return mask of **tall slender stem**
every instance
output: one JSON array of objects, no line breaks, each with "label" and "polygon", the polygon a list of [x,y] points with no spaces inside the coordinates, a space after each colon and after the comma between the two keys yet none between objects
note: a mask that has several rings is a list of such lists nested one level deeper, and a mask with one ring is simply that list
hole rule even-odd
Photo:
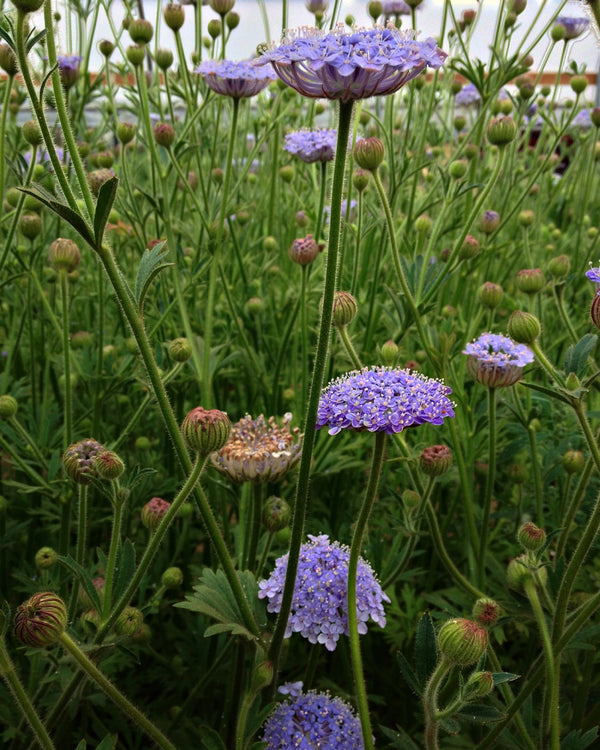
[{"label": "tall slender stem", "polygon": [[485,557],[487,549],[487,544],[489,532],[489,523],[495,478],[496,460],[496,389],[492,387],[488,387],[488,468],[486,476],[486,481],[483,505],[483,513],[478,558],[478,585],[482,588],[485,584]]}]

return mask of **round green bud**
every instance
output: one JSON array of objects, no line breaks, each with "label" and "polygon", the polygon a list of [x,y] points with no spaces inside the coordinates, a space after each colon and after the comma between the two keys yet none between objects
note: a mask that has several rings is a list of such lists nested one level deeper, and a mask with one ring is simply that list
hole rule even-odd
[{"label": "round green bud", "polygon": [[584,75],[573,75],[570,80],[570,86],[574,93],[578,94],[578,95],[584,92],[588,84],[587,77]]},{"label": "round green bud", "polygon": [[295,172],[293,165],[285,165],[279,168],[279,172],[280,178],[286,183],[290,183],[294,180]]},{"label": "round green bud", "polygon": [[335,327],[340,328],[347,326],[353,321],[357,313],[357,304],[355,298],[349,292],[339,291],[334,294],[333,311],[333,317],[332,322]]},{"label": "round green bud", "polygon": [[542,271],[539,267],[534,269],[523,269],[518,272],[515,282],[517,288],[521,291],[529,295],[535,294],[542,290],[545,285],[546,280]]},{"label": "round green bud", "polygon": [[428,214],[422,214],[416,218],[414,224],[415,230],[419,233],[427,234],[430,232],[432,225],[432,220]]},{"label": "round green bud", "polygon": [[207,25],[207,30],[209,35],[213,40],[218,39],[221,34],[221,27],[222,27],[220,19],[211,19]]},{"label": "round green bud", "polygon": [[268,252],[272,252],[278,249],[278,243],[275,237],[268,235],[263,239],[262,246],[264,250]]},{"label": "round green bud", "polygon": [[495,309],[502,301],[504,294],[503,288],[499,285],[492,282],[486,282],[478,289],[478,295],[480,303],[489,309]]},{"label": "round green bud", "polygon": [[275,533],[288,526],[291,518],[291,509],[288,503],[284,499],[274,496],[272,496],[265,501],[263,506],[262,519],[265,527],[269,533]]},{"label": "round green bud", "polygon": [[139,18],[131,20],[131,21],[127,30],[132,41],[137,45],[144,45],[150,42],[153,36],[153,27],[151,22],[145,19]]},{"label": "round green bud", "polygon": [[370,175],[369,171],[360,169],[354,171],[352,178],[353,185],[359,192],[363,192],[367,188],[369,184]]},{"label": "round green bud", "polygon": [[25,14],[32,13],[38,11],[42,6],[45,0],[12,0],[13,5],[20,11]]},{"label": "round green bud", "polygon": [[16,55],[12,48],[7,43],[0,43],[0,68],[11,78],[17,74],[18,70],[18,64]]},{"label": "round green bud", "polygon": [[34,595],[24,603],[18,607],[14,621],[14,633],[18,640],[25,645],[31,647],[45,647],[54,645],[60,638],[65,630],[68,618],[66,603],[55,594],[50,592],[41,592]]},{"label": "round green bud", "polygon": [[87,609],[80,615],[79,622],[84,633],[88,636],[94,636],[96,633],[101,623],[102,619],[99,613],[94,609]]},{"label": "round green bud", "polygon": [[185,12],[183,7],[180,3],[168,2],[163,10],[163,17],[168,28],[175,32],[179,31],[185,21]]},{"label": "round green bud", "polygon": [[240,22],[240,17],[238,13],[234,11],[230,11],[225,17],[225,23],[229,31],[232,31],[238,27]]},{"label": "round green bud", "polygon": [[135,450],[141,452],[146,451],[150,451],[151,445],[149,438],[145,436],[141,436],[136,439],[135,444]]},{"label": "round green bud", "polygon": [[133,123],[127,122],[119,122],[117,125],[117,129],[116,131],[118,140],[124,145],[130,143],[133,139],[135,135],[136,131],[136,127]]},{"label": "round green bud", "polygon": [[22,134],[27,143],[32,146],[39,146],[43,141],[43,137],[38,124],[35,120],[29,120],[22,124]]},{"label": "round green bud", "polygon": [[143,613],[138,609],[131,606],[126,606],[117,619],[114,626],[115,632],[118,636],[123,636],[132,637],[139,631],[143,624]]},{"label": "round green bud", "polygon": [[401,497],[402,501],[406,509],[410,511],[416,509],[420,504],[422,499],[419,493],[411,489],[407,489],[403,491]]},{"label": "round green bud", "polygon": [[115,46],[113,42],[106,39],[102,39],[98,44],[98,48],[100,52],[104,57],[108,59],[112,54],[114,52]]},{"label": "round green bud", "polygon": [[273,663],[269,661],[264,661],[257,665],[252,672],[250,689],[253,694],[257,693],[261,690],[266,687],[272,682],[274,673]]},{"label": "round green bud", "polygon": [[42,232],[42,218],[36,213],[23,213],[19,219],[19,229],[23,236],[30,240],[34,239]]},{"label": "round green bud", "polygon": [[123,473],[125,469],[124,463],[114,451],[108,450],[103,450],[96,454],[93,459],[93,467],[99,479],[113,481],[119,478]]},{"label": "round green bud", "polygon": [[383,8],[381,0],[370,0],[367,6],[367,11],[370,17],[375,21],[382,15]]},{"label": "round green bud", "polygon": [[158,48],[155,53],[155,60],[157,65],[161,70],[165,71],[169,69],[173,63],[174,59],[173,53],[170,49]]},{"label": "round green bud", "polygon": [[41,547],[35,555],[35,562],[36,568],[40,571],[49,570],[54,567],[58,559],[58,555],[55,550],[50,547]]},{"label": "round green bud", "polygon": [[76,243],[69,239],[63,238],[59,238],[52,242],[49,248],[48,259],[51,266],[57,271],[65,271],[69,273],[77,268],[81,259],[81,253]]},{"label": "round green bud", "polygon": [[585,466],[585,458],[583,453],[578,450],[571,449],[566,451],[562,458],[562,465],[566,472],[571,475],[574,474],[580,474],[583,470]]},{"label": "round green bud", "polygon": [[143,64],[145,56],[145,50],[144,46],[140,45],[131,45],[126,48],[126,56],[128,61],[135,67],[139,67]]},{"label": "round green bud", "polygon": [[386,366],[394,366],[397,361],[399,353],[399,347],[394,341],[390,339],[384,343],[381,347],[381,352],[384,362]]},{"label": "round green bud", "polygon": [[18,406],[17,402],[11,395],[5,394],[0,396],[0,419],[4,419],[8,420],[13,418],[17,412]]},{"label": "round green bud", "polygon": [[246,304],[246,309],[249,314],[253,315],[257,315],[261,313],[264,309],[264,304],[263,300],[259,297],[251,297]]},{"label": "round green bud", "polygon": [[519,225],[525,228],[532,226],[535,222],[536,217],[534,212],[531,210],[524,210],[518,213],[517,220]]},{"label": "round green bud", "polygon": [[527,467],[519,463],[513,463],[508,467],[507,472],[507,476],[510,482],[516,485],[520,485],[525,483],[529,476],[529,472]]},{"label": "round green bud", "polygon": [[480,249],[480,242],[473,236],[468,234],[465,238],[458,253],[459,260],[467,260],[471,259],[477,255]]},{"label": "round green bud", "polygon": [[205,455],[218,451],[226,444],[231,432],[231,421],[225,412],[215,409],[207,410],[202,407],[196,407],[184,418],[181,429],[185,441],[188,447],[195,452]]},{"label": "round green bud", "polygon": [[230,12],[233,8],[235,4],[235,0],[209,0],[209,4],[212,9],[217,13],[223,16]]},{"label": "round green bud", "polygon": [[486,132],[488,140],[492,145],[496,145],[500,147],[504,147],[516,137],[517,127],[515,121],[510,117],[505,117],[492,118],[487,127]]},{"label": "round green bud", "polygon": [[98,196],[100,189],[105,182],[115,176],[112,169],[105,168],[101,168],[88,173],[87,176],[87,181],[91,191],[96,196]]},{"label": "round green bud", "polygon": [[490,694],[494,688],[494,678],[492,673],[488,671],[478,671],[471,674],[461,690],[461,696],[462,700],[468,703],[482,698]]},{"label": "round green bud", "polygon": [[485,652],[488,644],[488,633],[479,623],[463,618],[456,618],[444,623],[438,634],[438,646],[443,658],[452,665],[461,666],[468,666],[477,662]]},{"label": "round green bud", "polygon": [[188,339],[183,337],[172,340],[168,347],[169,355],[175,362],[186,362],[192,357],[192,347]]},{"label": "round green bud", "polygon": [[562,41],[560,40],[565,40],[566,34],[566,29],[561,23],[557,23],[552,26],[550,31],[551,39],[555,42]]},{"label": "round green bud", "polygon": [[524,311],[516,311],[511,314],[508,323],[508,334],[511,339],[518,343],[531,344],[538,338],[541,332],[541,326],[538,319],[532,314]]},{"label": "round green bud", "polygon": [[371,137],[370,138],[362,139],[356,142],[353,153],[354,159],[359,167],[368,171],[374,171],[382,164],[385,154],[385,148],[383,143],[379,138]]},{"label": "round green bud", "polygon": [[461,179],[467,173],[468,164],[467,160],[463,159],[459,159],[452,162],[449,167],[449,172],[450,176],[454,179]]},{"label": "round green bud", "polygon": [[570,256],[562,254],[564,255],[557,256],[551,259],[548,263],[548,270],[554,277],[560,278],[567,276],[570,271],[571,265]]},{"label": "round green bud", "polygon": [[175,589],[182,585],[183,579],[183,571],[178,567],[170,567],[164,571],[161,577],[161,584],[167,589]]},{"label": "round green bud", "polygon": [[518,529],[517,536],[517,540],[522,547],[527,551],[537,552],[543,547],[546,541],[546,532],[531,522],[526,522]]}]

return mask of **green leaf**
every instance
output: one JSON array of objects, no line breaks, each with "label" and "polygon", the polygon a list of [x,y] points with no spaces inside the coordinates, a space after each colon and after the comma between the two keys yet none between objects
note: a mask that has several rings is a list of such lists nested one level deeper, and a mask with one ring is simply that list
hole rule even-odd
[{"label": "green leaf", "polygon": [[44,28],[36,34],[29,38],[26,43],[26,50],[28,54],[32,48],[47,35],[47,29]]},{"label": "green leaf", "polygon": [[135,557],[135,550],[130,540],[126,539],[117,558],[116,573],[116,578],[114,588],[114,600],[116,601],[125,590],[135,572],[136,562]]},{"label": "green leaf", "polygon": [[520,675],[515,674],[511,673],[500,672],[500,673],[492,673],[494,685],[497,685],[506,682],[510,682],[520,678]]},{"label": "green leaf", "polygon": [[217,731],[207,726],[202,726],[200,731],[202,746],[206,750],[227,750],[224,742]]},{"label": "green leaf", "polygon": [[460,731],[460,724],[454,718],[448,717],[440,720],[440,725],[448,734],[457,735]]},{"label": "green leaf", "polygon": [[411,689],[417,695],[421,696],[423,692],[423,687],[420,683],[416,675],[408,661],[400,651],[396,655],[399,667],[403,676]]},{"label": "green leaf", "polygon": [[101,610],[101,605],[98,593],[88,572],[70,556],[58,556],[58,562],[73,572],[90,600],[93,608],[100,612]]},{"label": "green leaf", "polygon": [[598,738],[599,727],[595,726],[586,732],[582,734],[580,729],[573,730],[566,735],[562,740],[560,746],[561,750],[583,750],[591,745]]},{"label": "green leaf", "polygon": [[400,750],[419,750],[419,747],[413,741],[405,730],[400,727],[396,730],[393,730],[387,727],[380,726],[379,728],[381,732],[387,739],[391,740],[390,748],[396,748]]},{"label": "green leaf", "polygon": [[78,744],[75,750],[86,750],[87,745],[85,739],[82,739]]},{"label": "green leaf", "polygon": [[415,643],[415,650],[416,672],[419,684],[424,688],[437,663],[437,649],[435,632],[432,620],[428,610],[422,616],[418,624]]},{"label": "green leaf", "polygon": [[99,190],[94,217],[94,232],[97,249],[101,247],[103,237],[105,229],[117,192],[119,181],[118,177],[114,176],[102,184]]},{"label": "green leaf", "polygon": [[566,374],[573,372],[577,377],[581,378],[586,368],[588,359],[596,345],[598,336],[591,333],[583,336],[578,342],[567,349],[565,356],[563,368]]},{"label": "green leaf", "polygon": [[495,707],[482,704],[470,704],[457,713],[456,716],[471,723],[480,724],[486,724],[491,722],[500,721],[506,718],[506,714],[500,711]]},{"label": "green leaf", "polygon": [[521,385],[532,390],[534,390],[549,396],[550,397],[561,401],[567,404],[571,404],[572,399],[567,397],[557,390],[553,388],[548,387],[532,383],[525,382],[521,382]]},{"label": "green leaf", "polygon": [[[205,633],[205,637],[227,631],[238,635],[242,635],[252,641],[255,637],[246,627],[237,603],[228,581],[223,571],[219,570],[215,572],[208,568],[204,568],[199,584],[194,589],[194,593],[186,597],[186,601],[176,603],[175,606],[201,613],[218,621],[220,625],[209,626]],[[254,604],[255,616],[260,613],[260,601],[258,597],[258,586],[254,575],[249,571],[242,571],[237,573],[246,597],[249,602]]]},{"label": "green leaf", "polygon": [[146,250],[141,259],[135,283],[135,300],[140,310],[142,309],[145,296],[152,281],[160,271],[175,264],[171,262],[163,262],[168,251],[165,240],[154,246],[151,250]]},{"label": "green leaf", "polygon": [[75,211],[66,204],[56,199],[56,197],[42,187],[36,185],[28,187],[19,187],[18,190],[36,199],[70,224],[91,248],[95,250],[95,242],[87,224],[80,214]]},{"label": "green leaf", "polygon": [[10,612],[10,608],[7,601],[3,601],[2,605],[0,609],[0,639],[4,639],[10,623],[11,621]]},{"label": "green leaf", "polygon": [[118,736],[116,735],[108,735],[103,738],[99,744],[97,745],[96,750],[112,750],[116,747]]}]

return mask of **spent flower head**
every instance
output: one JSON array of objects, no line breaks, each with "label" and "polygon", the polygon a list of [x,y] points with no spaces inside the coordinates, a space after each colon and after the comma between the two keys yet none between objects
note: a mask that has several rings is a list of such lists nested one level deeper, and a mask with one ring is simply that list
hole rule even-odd
[{"label": "spent flower head", "polygon": [[265,750],[279,750],[283,748],[294,748],[298,750],[311,750],[316,747],[325,750],[363,750],[364,746],[360,721],[350,706],[339,698],[314,691],[303,694],[294,689],[289,699],[278,704],[265,723],[262,740],[266,743]]},{"label": "spent flower head", "polygon": [[[291,610],[285,633],[287,639],[296,631],[314,644],[321,643],[330,651],[334,651],[341,634],[349,635],[347,602],[348,572],[350,548],[337,542],[330,542],[327,535],[309,536],[309,542],[301,546]],[[368,618],[384,628],[386,621],[383,604],[391,602],[382,589],[370,565],[359,557],[356,589],[358,628],[359,634],[366,634]],[[268,579],[259,582],[259,599],[268,598],[268,612],[279,612],[281,604],[288,562],[288,553],[276,560],[274,570]]]},{"label": "spent flower head", "polygon": [[237,61],[221,60],[208,60],[200,63],[194,72],[202,76],[211,90],[234,99],[246,98],[254,96],[264,89],[270,82],[277,79],[271,67],[258,67],[248,60]]},{"label": "spent flower head", "polygon": [[284,149],[290,153],[297,156],[305,163],[326,162],[333,160],[336,148],[337,133],[337,129],[322,129],[314,131],[302,130],[293,132],[286,135],[284,143]]},{"label": "spent flower head", "polygon": [[467,367],[472,377],[481,384],[493,387],[500,387],[513,385],[520,379],[523,368],[534,360],[533,352],[525,344],[518,344],[508,337],[498,334],[484,333],[477,339],[467,345],[463,353],[468,356]]},{"label": "spent flower head", "polygon": [[256,62],[257,66],[271,64],[282,81],[306,97],[336,99],[344,102],[393,93],[428,67],[440,68],[446,57],[433,38],[417,40],[413,31],[400,31],[392,26],[346,31],[342,23],[332,31],[327,32],[315,28],[305,27],[289,32],[280,45],[264,52]]},{"label": "spent flower head", "polygon": [[316,428],[329,426],[329,434],[334,435],[343,429],[364,430],[375,432],[397,433],[408,427],[428,423],[441,425],[446,417],[454,417],[453,404],[447,397],[451,390],[440,381],[428,378],[410,370],[385,367],[374,367],[351,372],[333,381],[324,389],[319,403]]}]

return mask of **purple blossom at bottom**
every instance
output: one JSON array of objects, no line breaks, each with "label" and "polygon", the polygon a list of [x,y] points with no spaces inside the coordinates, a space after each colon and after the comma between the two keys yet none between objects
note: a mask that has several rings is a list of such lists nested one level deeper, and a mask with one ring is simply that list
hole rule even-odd
[{"label": "purple blossom at bottom", "polygon": [[297,156],[305,163],[326,162],[333,160],[335,155],[337,136],[337,129],[322,129],[313,131],[305,130],[297,131],[290,133],[285,136],[284,149],[290,153]]},{"label": "purple blossom at bottom", "polygon": [[210,89],[222,95],[237,99],[255,96],[271,82],[277,78],[271,67],[258,67],[248,60],[243,61],[215,60],[208,60],[201,63],[194,71],[203,77]]},{"label": "purple blossom at bottom", "polygon": [[350,706],[339,698],[313,691],[279,703],[266,721],[262,739],[266,744],[265,750],[316,750],[363,750],[364,746],[360,721]]},{"label": "purple blossom at bottom", "polygon": [[[334,651],[341,634],[349,635],[347,602],[348,570],[350,551],[348,547],[337,542],[330,542],[327,535],[309,536],[309,542],[302,545],[295,584],[291,610],[285,633],[287,639],[296,631],[313,644],[321,643],[330,651]],[[367,633],[367,623],[370,619],[381,627],[385,627],[386,621],[383,604],[391,602],[382,589],[370,565],[360,557],[357,569],[356,593],[357,603],[358,633],[363,634]],[[268,579],[259,582],[259,599],[268,598],[267,611],[277,614],[280,610],[289,554],[285,554],[276,561],[275,568]]]},{"label": "purple blossom at bottom", "polygon": [[564,42],[580,37],[589,27],[591,21],[586,17],[572,17],[560,16],[555,19],[555,24],[562,26],[565,32]]},{"label": "purple blossom at bottom", "polygon": [[328,426],[330,435],[335,435],[343,429],[364,430],[375,432],[397,433],[408,427],[425,423],[441,425],[445,418],[454,416],[453,405],[447,396],[452,390],[443,383],[409,370],[377,367],[351,372],[333,381],[324,389],[319,403],[316,428]]},{"label": "purple blossom at bottom", "polygon": [[481,384],[493,387],[506,387],[514,384],[520,379],[523,367],[534,361],[534,354],[526,345],[516,343],[509,338],[500,334],[484,333],[477,339],[467,345],[463,353],[468,356],[467,367],[472,377]]}]

